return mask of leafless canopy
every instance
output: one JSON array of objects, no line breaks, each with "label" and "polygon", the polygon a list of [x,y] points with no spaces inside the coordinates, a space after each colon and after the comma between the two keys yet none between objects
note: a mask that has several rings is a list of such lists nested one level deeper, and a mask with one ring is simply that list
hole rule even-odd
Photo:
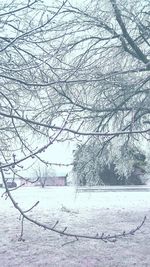
[{"label": "leafless canopy", "polygon": [[[13,172],[22,167],[21,163],[27,159],[40,158],[39,154],[56,141],[61,141],[86,136],[106,137],[108,141],[113,138],[124,135],[128,138],[149,138],[150,112],[150,91],[149,87],[150,55],[150,45],[149,4],[149,0],[139,1],[118,1],[114,0],[90,1],[80,6],[74,6],[67,1],[61,2],[57,1],[51,6],[46,6],[39,0],[24,1],[14,0],[12,1],[4,1],[0,5],[0,99],[0,132],[1,138],[0,155],[2,176],[5,181],[5,172],[9,170]],[[23,213],[23,218],[28,217]]]}]

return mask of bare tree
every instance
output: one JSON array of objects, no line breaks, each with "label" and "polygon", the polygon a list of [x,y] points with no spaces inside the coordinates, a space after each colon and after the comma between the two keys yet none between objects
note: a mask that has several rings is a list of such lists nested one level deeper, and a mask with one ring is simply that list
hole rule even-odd
[{"label": "bare tree", "polygon": [[[71,6],[64,7],[64,20],[67,21],[69,38],[62,48],[65,52],[64,58],[69,61],[69,66],[67,69],[68,77],[65,91],[62,87],[61,93],[72,105],[74,104],[78,110],[75,118],[82,123],[82,129],[87,129],[86,126],[92,131],[100,133],[104,132],[112,135],[129,134],[131,138],[140,134],[146,138],[149,131],[148,119],[149,115],[149,72],[150,68],[149,57],[149,22],[147,9],[149,4],[145,0],[140,7],[141,0],[133,3],[118,1],[113,1],[92,1],[89,6],[80,8]],[[77,98],[77,91],[80,97]]]},{"label": "bare tree", "polygon": [[[126,148],[131,146],[135,147],[143,146],[143,140],[148,144],[150,131],[149,124],[149,117],[150,111],[149,107],[150,101],[150,89],[149,91],[150,78],[149,74],[150,68],[150,46],[149,39],[150,35],[149,26],[149,22],[148,1],[132,1],[134,2],[126,1],[106,0],[104,1],[89,1],[89,5],[75,6],[69,4],[63,8],[64,15],[63,20],[62,31],[67,28],[67,34],[69,37],[63,44],[60,53],[62,61],[68,63],[66,74],[68,73],[66,85],[61,86],[60,94],[64,96],[71,105],[74,105],[74,112],[72,120],[71,130],[75,128],[77,129],[71,132],[84,136],[84,140],[83,145],[91,141],[100,144],[98,153],[103,157],[105,149],[113,150],[115,146],[119,149],[123,149],[126,153]],[[125,159],[125,153],[121,153],[123,156]]]},{"label": "bare tree", "polygon": [[36,179],[40,184],[42,188],[44,188],[49,178],[50,179],[52,176],[53,178],[56,174],[54,169],[50,168],[47,167],[49,166],[44,165],[43,168],[40,166],[39,165],[37,169],[35,169],[35,173]]},{"label": "bare tree", "polygon": [[1,139],[0,158],[1,164],[0,168],[3,181],[6,187],[6,193],[10,198],[15,207],[22,214],[22,228],[21,239],[23,231],[23,221],[26,219],[40,226],[63,235],[74,237],[77,241],[80,237],[108,241],[115,241],[118,237],[132,234],[142,226],[145,220],[135,230],[115,236],[99,235],[90,236],[71,233],[66,232],[67,228],[60,230],[55,229],[58,223],[51,227],[45,225],[30,218],[27,214],[38,202],[26,212],[22,211],[11,195],[11,190],[8,190],[5,178],[5,174],[8,170],[16,174],[23,168],[24,162],[28,160],[32,161],[36,158],[44,163],[49,164],[40,155],[56,141],[62,141],[83,137],[86,142],[92,137],[104,139],[104,144],[119,136],[124,136],[125,141],[142,138],[149,139],[149,115],[150,111],[149,72],[150,68],[149,57],[149,23],[148,0],[132,2],[127,1],[126,5],[121,1],[110,0],[104,1],[90,1],[81,7],[73,7],[70,3],[58,1],[55,5],[48,7],[38,0],[22,1],[13,0],[0,3],[0,55],[1,59],[0,66],[0,83],[1,87],[0,94],[0,129]]}]

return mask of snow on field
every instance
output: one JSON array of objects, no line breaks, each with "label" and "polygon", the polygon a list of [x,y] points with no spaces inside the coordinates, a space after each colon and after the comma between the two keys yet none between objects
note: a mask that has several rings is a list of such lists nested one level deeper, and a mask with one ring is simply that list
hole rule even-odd
[{"label": "snow on field", "polygon": [[[51,226],[59,219],[58,229],[62,229],[66,226],[68,227],[67,232],[94,234],[103,232],[110,234],[132,229],[140,223],[145,215],[147,215],[147,219],[142,229],[133,236],[119,240],[115,243],[105,243],[101,241],[87,240],[81,240],[67,245],[63,245],[70,240],[36,226],[26,221],[24,225],[24,242],[18,242],[21,227],[18,212],[14,209],[10,201],[4,197],[0,199],[0,266],[5,267],[14,266],[27,267],[41,266],[60,267],[111,267],[128,267],[132,266],[145,267],[150,266],[150,221],[149,217],[150,207],[150,192],[96,192],[76,193],[75,188],[71,187],[48,187],[44,189],[36,187],[31,188],[22,188],[12,193],[18,204],[25,210],[29,208],[38,200],[40,201],[39,205],[30,213],[31,217]],[[1,189],[1,195],[4,189]]]}]

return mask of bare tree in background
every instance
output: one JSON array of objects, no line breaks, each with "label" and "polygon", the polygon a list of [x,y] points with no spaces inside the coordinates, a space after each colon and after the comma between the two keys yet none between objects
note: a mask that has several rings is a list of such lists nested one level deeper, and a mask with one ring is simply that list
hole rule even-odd
[{"label": "bare tree in background", "polygon": [[81,7],[74,7],[68,2],[58,2],[54,5],[47,7],[37,0],[20,2],[16,0],[3,2],[0,6],[0,59],[0,103],[1,107],[0,112],[1,120],[0,124],[1,144],[0,152],[1,170],[3,181],[6,187],[6,192],[15,206],[22,215],[22,220],[27,219],[36,224],[55,232],[75,238],[91,238],[103,240],[114,240],[118,237],[99,235],[90,237],[66,232],[67,228],[63,230],[57,230],[56,225],[49,227],[33,220],[24,213],[12,197],[6,185],[5,176],[8,171],[19,175],[19,171],[24,167],[24,163],[28,158],[32,162],[36,158],[44,163],[49,164],[40,155],[56,141],[64,141],[84,137],[85,143],[92,137],[99,138],[107,144],[113,139],[124,136],[123,141],[124,143],[142,138],[149,139],[149,119],[150,107],[149,72],[150,68],[149,57],[149,23],[148,0],[129,2],[111,0],[99,1],[90,1]]},{"label": "bare tree in background", "polygon": [[39,166],[35,169],[35,173],[34,176],[36,176],[36,179],[39,184],[40,182],[41,187],[44,188],[49,178],[50,179],[51,177],[55,177],[56,175],[55,170],[51,168],[48,168],[45,164],[43,167]]}]

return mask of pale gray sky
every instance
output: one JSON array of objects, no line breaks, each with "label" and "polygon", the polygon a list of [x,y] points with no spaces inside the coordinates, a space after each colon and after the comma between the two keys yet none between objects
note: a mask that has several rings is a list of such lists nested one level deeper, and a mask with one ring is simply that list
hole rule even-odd
[{"label": "pale gray sky", "polygon": [[[44,153],[39,154],[39,155],[43,160],[48,162],[50,163],[54,163],[61,164],[59,163],[65,164],[69,164],[73,162],[73,151],[75,148],[75,142],[71,142],[68,141],[60,143],[55,143],[48,148]],[[35,174],[35,170],[39,168],[44,169],[45,167],[45,165],[38,160],[36,160],[36,162],[30,158],[29,160],[24,161],[21,165],[24,167],[20,174],[27,177],[32,176],[32,178]],[[73,166],[56,166],[52,165],[51,167],[55,170],[57,175],[64,175],[71,171],[72,167]]]}]

